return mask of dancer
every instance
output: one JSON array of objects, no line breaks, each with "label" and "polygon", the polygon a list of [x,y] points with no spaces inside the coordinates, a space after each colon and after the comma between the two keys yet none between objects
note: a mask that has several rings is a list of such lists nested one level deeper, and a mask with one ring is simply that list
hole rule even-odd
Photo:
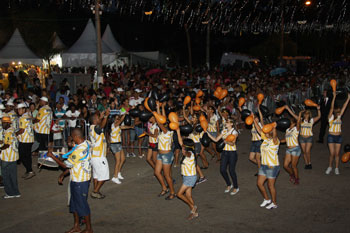
[{"label": "dancer", "polygon": [[158,140],[159,128],[156,122],[156,120],[154,116],[152,116],[149,120],[150,125],[149,130],[149,131],[145,134],[149,136],[149,145],[147,153],[147,157],[146,159],[147,161],[153,169],[155,168],[155,164],[157,159],[158,147]]},{"label": "dancer", "polygon": [[[233,191],[229,194],[233,195],[237,194],[239,191],[236,172],[235,169],[238,157],[236,150],[236,141],[238,136],[238,132],[233,128],[234,123],[233,119],[227,119],[225,125],[225,127],[221,133],[221,134],[216,137],[214,137],[210,134],[208,134],[209,138],[213,140],[214,142],[218,142],[221,138],[225,140],[230,134],[236,136],[232,142],[227,142],[225,141],[225,146],[221,155],[220,168],[220,172],[224,179],[227,185],[227,187],[224,192],[225,193],[229,193],[233,187]],[[227,173],[227,166],[229,166],[229,170],[233,185],[232,184]]]},{"label": "dancer", "polygon": [[107,145],[104,132],[104,128],[106,125],[107,121],[110,111],[108,108],[106,111],[101,113],[97,112],[92,116],[92,124],[90,127],[89,133],[90,139],[93,145],[92,157],[91,162],[93,170],[93,177],[94,189],[91,195],[92,198],[101,199],[105,198],[105,195],[101,194],[100,190],[106,180],[109,180],[109,169],[108,162],[106,158],[107,150]]},{"label": "dancer", "polygon": [[[207,113],[208,127],[208,136],[209,134],[214,138],[216,138],[218,135],[219,130],[220,132],[219,123],[219,119],[217,115],[215,113],[215,109],[213,106],[209,106],[208,109]],[[214,142],[212,142],[211,145],[211,149],[213,150],[214,154],[212,154],[212,158],[216,157],[215,156],[215,154],[217,158],[216,162],[219,162],[220,160],[220,154],[216,151],[216,147]],[[208,152],[210,153],[209,150]]]},{"label": "dancer", "polygon": [[341,133],[341,128],[342,122],[341,118],[343,115],[346,109],[350,99],[350,93],[348,93],[348,97],[344,104],[343,104],[342,108],[335,106],[336,94],[336,92],[333,92],[333,97],[329,114],[328,118],[329,122],[329,132],[328,137],[327,139],[330,153],[329,160],[329,165],[325,172],[328,176],[332,170],[333,162],[334,158],[335,160],[335,174],[338,175],[340,174],[339,169],[339,155],[341,147],[342,141],[343,141]]},{"label": "dancer", "polygon": [[[48,148],[48,153],[47,155],[57,162],[61,167],[67,170],[62,173],[59,177],[59,183],[63,183],[62,182],[64,178],[67,173],[70,173],[70,190],[71,194],[69,206],[70,208],[70,212],[73,213],[74,219],[74,226],[66,233],[82,232],[87,233],[91,233],[93,232],[91,224],[91,217],[89,205],[87,201],[88,195],[91,176],[91,167],[90,163],[91,159],[91,149],[89,144],[84,138],[81,129],[76,128],[71,132],[71,136],[76,146],[75,148],[69,156],[68,159],[63,162],[52,154],[52,148]],[[84,217],[86,228],[83,232],[80,228],[79,221],[80,217]]]},{"label": "dancer", "polygon": [[[204,132],[200,133],[195,131],[195,127],[199,122],[197,115],[193,114],[192,105],[191,108],[191,114],[192,120],[189,119],[185,112],[185,105],[183,108],[183,112],[184,118],[188,124],[192,125],[193,129],[193,132],[189,135],[189,139],[193,140],[195,149],[194,150],[196,161],[198,158],[198,156],[200,156],[204,165],[203,169],[207,169],[209,166],[204,154],[204,147],[202,151],[202,147],[200,142],[200,138],[203,136]],[[199,174],[199,178],[197,184],[203,183],[203,182],[207,181],[207,178],[206,178],[201,170],[200,166],[196,162],[196,170]]]},{"label": "dancer", "polygon": [[297,122],[294,118],[289,119],[291,120],[291,125],[286,131],[285,139],[281,140],[282,144],[283,143],[285,142],[287,147],[286,154],[284,161],[284,168],[288,173],[290,176],[290,181],[294,184],[298,185],[299,183],[299,175],[297,166],[301,153],[301,149],[298,142],[299,131],[300,129],[300,123],[302,111],[301,113],[300,111]]},{"label": "dancer", "polygon": [[[164,125],[159,122],[157,118],[156,119],[157,123],[161,131],[158,136],[158,150],[157,161],[156,161],[154,173],[160,183],[162,187],[162,191],[158,196],[160,197],[165,195],[170,191],[170,195],[165,200],[171,200],[176,197],[171,174],[171,165],[174,159],[174,155],[172,151],[173,135],[174,132],[167,128],[168,124]],[[160,104],[157,100],[157,112],[160,116]],[[165,118],[165,112],[164,105],[162,105],[162,114]],[[163,178],[166,177],[165,178],[169,188],[168,190]],[[162,175],[162,170],[164,175]]]},{"label": "dancer", "polygon": [[[299,139],[301,148],[303,152],[305,163],[305,169],[312,169],[311,158],[311,149],[313,141],[313,134],[312,129],[314,124],[319,120],[321,116],[320,108],[318,105],[317,110],[318,114],[317,117],[312,118],[311,112],[310,110],[306,110],[302,111],[301,120],[300,132]],[[298,120],[298,115],[296,115],[286,104],[286,108],[289,113],[293,116],[295,120]]]},{"label": "dancer", "polygon": [[[257,184],[258,188],[262,195],[264,199],[260,207],[266,207],[266,209],[272,209],[277,208],[276,195],[275,182],[277,177],[280,170],[279,160],[278,157],[278,153],[280,142],[277,136],[276,127],[274,127],[271,132],[264,134],[266,138],[264,139],[260,149],[261,149],[261,166],[259,169]],[[257,125],[257,121],[254,121],[254,124],[259,134],[261,135],[263,134],[262,129],[258,123]],[[271,198],[270,200],[268,196],[264,185],[267,179],[268,184],[268,188],[270,192]],[[260,108],[259,113],[260,115]]]},{"label": "dancer", "polygon": [[194,218],[198,217],[197,207],[194,202],[192,196],[192,189],[195,185],[197,180],[196,169],[196,159],[194,154],[195,144],[193,140],[187,138],[182,141],[179,128],[177,131],[179,142],[182,147],[182,151],[183,157],[181,164],[181,174],[183,177],[183,183],[176,195],[182,200],[189,206],[190,210],[190,214],[187,219],[191,220]]},{"label": "dancer", "polygon": [[121,170],[123,165],[125,161],[125,156],[124,151],[122,147],[121,137],[122,135],[122,130],[129,129],[133,128],[133,126],[120,126],[122,122],[123,122],[126,115],[125,113],[124,115],[120,116],[116,116],[114,121],[111,127],[110,142],[110,147],[111,151],[114,155],[116,162],[114,171],[114,175],[111,181],[117,184],[122,184],[121,180],[125,179],[124,178],[121,174]]}]

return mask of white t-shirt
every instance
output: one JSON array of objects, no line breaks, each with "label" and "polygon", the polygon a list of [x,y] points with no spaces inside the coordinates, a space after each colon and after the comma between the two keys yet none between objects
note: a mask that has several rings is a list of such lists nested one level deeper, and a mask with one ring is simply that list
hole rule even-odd
[{"label": "white t-shirt", "polygon": [[[53,136],[53,140],[57,140],[62,139],[62,133],[60,132],[56,133],[54,133]],[[52,131],[57,131],[61,130],[61,128],[58,124],[54,124],[52,127]]]},{"label": "white t-shirt", "polygon": [[138,99],[136,99],[132,97],[131,99],[130,97],[129,104],[131,106],[136,106],[143,103],[141,102],[145,99],[141,97],[138,97]]},{"label": "white t-shirt", "polygon": [[[66,116],[69,117],[78,117],[80,116],[80,112],[76,110],[73,114],[71,111],[72,110],[68,110],[66,113]],[[68,126],[70,127],[74,127],[72,128],[76,127],[76,124],[77,120],[68,120]]]}]

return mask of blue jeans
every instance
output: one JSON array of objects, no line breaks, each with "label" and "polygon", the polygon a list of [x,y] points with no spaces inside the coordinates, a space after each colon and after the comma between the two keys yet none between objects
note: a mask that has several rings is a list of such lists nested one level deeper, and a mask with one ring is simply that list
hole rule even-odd
[{"label": "blue jeans", "polygon": [[224,179],[227,185],[227,186],[231,186],[231,182],[228,175],[227,170],[227,166],[229,166],[229,171],[233,184],[234,188],[237,189],[238,187],[237,176],[235,170],[236,165],[238,157],[236,151],[224,151],[221,153],[220,172]]},{"label": "blue jeans", "polygon": [[1,167],[5,192],[7,195],[12,196],[20,195],[19,188],[18,190],[17,175],[17,161],[12,162],[2,161],[1,162]]},{"label": "blue jeans", "polygon": [[90,181],[81,182],[77,182],[71,181],[70,184],[71,195],[70,204],[70,212],[73,213],[77,213],[80,217],[84,216],[88,216],[90,213],[90,209],[87,201],[89,189]]}]

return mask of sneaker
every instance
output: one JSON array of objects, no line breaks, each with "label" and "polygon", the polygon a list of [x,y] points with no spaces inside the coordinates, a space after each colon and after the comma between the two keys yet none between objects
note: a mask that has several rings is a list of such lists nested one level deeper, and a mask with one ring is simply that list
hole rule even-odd
[{"label": "sneaker", "polygon": [[229,193],[230,191],[233,187],[233,185],[230,186],[229,186],[225,189],[224,193]]},{"label": "sneaker", "polygon": [[299,185],[299,178],[296,178],[294,182],[295,185]]},{"label": "sneaker", "polygon": [[143,154],[142,155],[138,157],[141,159],[146,156]]},{"label": "sneaker", "polygon": [[206,177],[203,177],[199,178],[199,180],[195,183],[198,184],[202,183],[208,180],[207,179]]},{"label": "sneaker", "polygon": [[118,177],[119,180],[123,180],[124,178],[119,171],[117,179]]},{"label": "sneaker", "polygon": [[132,153],[131,154],[132,157],[136,157],[136,154]]},{"label": "sneaker", "polygon": [[131,156],[130,152],[129,154],[128,152],[126,155],[127,158]]},{"label": "sneaker", "polygon": [[16,195],[13,197],[17,198],[21,197],[21,195]]},{"label": "sneaker", "polygon": [[272,202],[270,201],[272,200],[265,200],[264,198],[264,200],[260,206],[260,207],[264,207]]},{"label": "sneaker", "polygon": [[270,203],[267,207],[266,205],[266,209],[276,209],[278,206],[276,204],[272,203]]},{"label": "sneaker", "polygon": [[32,171],[32,172],[27,173],[25,177],[23,178],[26,180],[33,178],[36,174],[34,174],[36,173]]},{"label": "sneaker", "polygon": [[15,196],[11,196],[6,194],[6,195],[3,196],[3,199],[11,199],[17,197]]},{"label": "sneaker", "polygon": [[339,168],[335,168],[335,175],[340,175]]},{"label": "sneaker", "polygon": [[118,178],[114,177],[110,180],[113,182],[117,184],[121,184],[122,183]]},{"label": "sneaker", "polygon": [[327,175],[329,175],[331,173],[332,169],[332,167],[328,167],[325,173]]},{"label": "sneaker", "polygon": [[231,196],[232,194],[232,196],[237,194],[239,192],[239,188],[237,188],[237,189],[232,191],[230,194]]},{"label": "sneaker", "polygon": [[290,175],[289,181],[294,184],[296,179],[294,175]]}]

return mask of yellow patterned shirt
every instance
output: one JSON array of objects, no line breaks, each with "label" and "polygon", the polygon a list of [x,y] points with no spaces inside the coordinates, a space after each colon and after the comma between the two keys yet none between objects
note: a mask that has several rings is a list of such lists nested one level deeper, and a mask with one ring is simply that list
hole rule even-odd
[{"label": "yellow patterned shirt", "polygon": [[90,140],[92,144],[93,149],[92,150],[92,157],[106,157],[107,151],[107,144],[104,133],[102,132],[99,134],[97,133],[95,129],[96,125],[91,125],[90,128],[89,132]]},{"label": "yellow patterned shirt", "polygon": [[19,119],[19,127],[20,129],[24,129],[24,131],[22,134],[18,135],[18,138],[19,142],[24,143],[33,143],[34,141],[34,133],[33,128],[32,119],[29,113],[25,112]]},{"label": "yellow patterned shirt", "polygon": [[121,141],[121,135],[122,131],[120,127],[121,126],[115,126],[114,122],[111,127],[110,142],[113,143],[120,143]]},{"label": "yellow patterned shirt", "polygon": [[44,106],[40,108],[36,117],[39,121],[34,126],[35,133],[36,132],[40,134],[49,134],[50,132],[51,123],[52,119],[52,112],[51,108],[47,105]]},{"label": "yellow patterned shirt", "polygon": [[279,139],[277,144],[274,144],[273,139],[265,139],[262,144],[260,150],[261,148],[261,163],[262,165],[273,166],[277,166],[279,165],[278,154],[279,146],[280,142]]},{"label": "yellow patterned shirt", "polygon": [[216,114],[214,114],[210,119],[208,125],[208,130],[206,131],[211,132],[217,132],[217,121],[219,120]]},{"label": "yellow patterned shirt", "polygon": [[300,128],[300,135],[304,137],[309,137],[313,136],[312,128],[313,126],[313,117],[312,119],[311,117],[310,122],[305,121],[305,120],[301,123]]},{"label": "yellow patterned shirt", "polygon": [[172,131],[168,130],[167,133],[160,132],[158,138],[158,150],[167,151],[171,151],[172,148],[173,136],[174,131]]},{"label": "yellow patterned shirt", "polygon": [[[261,141],[262,139],[260,135],[256,129],[254,124],[253,123],[251,131],[252,137],[252,141]],[[261,122],[258,123],[261,128],[262,128],[261,124],[259,123]]]},{"label": "yellow patterned shirt", "polygon": [[1,160],[8,162],[13,162],[18,160],[19,159],[18,146],[18,141],[15,134],[14,130],[11,125],[11,127],[6,130],[4,130],[3,134],[4,138],[3,142],[5,145],[9,145],[9,147],[7,149],[3,150],[1,150]]},{"label": "yellow patterned shirt", "polygon": [[341,129],[342,121],[340,116],[337,117],[337,119],[334,119],[334,115],[332,115],[332,116],[329,120],[329,133],[341,133]]},{"label": "yellow patterned shirt", "polygon": [[[159,128],[157,124],[155,122],[150,128],[150,130],[149,128],[151,134],[154,134],[156,130],[157,128],[158,130],[158,134],[159,132]],[[151,137],[150,135],[149,139],[149,143],[153,143],[154,144],[158,143],[158,137]]]},{"label": "yellow patterned shirt", "polygon": [[196,143],[200,143],[200,139],[201,139],[204,133],[204,132],[199,133],[194,131],[194,132],[191,133],[188,138],[193,140],[195,144]]},{"label": "yellow patterned shirt", "polygon": [[291,148],[299,146],[298,140],[299,132],[297,129],[297,127],[294,127],[291,129],[288,128],[286,131],[286,135],[285,136],[286,140],[286,144],[288,148]]},{"label": "yellow patterned shirt", "polygon": [[15,111],[13,110],[7,113],[7,114],[11,119],[11,124],[13,129],[16,130],[18,129],[18,117]]},{"label": "yellow patterned shirt", "polygon": [[181,174],[184,176],[192,176],[196,175],[196,168],[195,157],[193,153],[191,152],[190,151],[191,155],[192,156],[188,157],[186,156],[183,161],[181,165]]},{"label": "yellow patterned shirt", "polygon": [[[237,139],[238,133],[235,129],[231,129],[229,132],[229,130],[225,128],[221,133],[223,135],[223,139],[224,141],[227,137],[228,136],[232,134],[236,136]],[[236,144],[235,142],[233,146],[232,146],[228,144],[225,143],[225,146],[223,150],[226,151],[236,151]]]},{"label": "yellow patterned shirt", "polygon": [[91,178],[91,162],[90,164],[91,156],[91,145],[89,145],[87,141],[82,142],[84,143],[79,144],[65,162],[66,166],[70,168],[70,172],[71,180],[75,182],[82,182],[89,181]]}]

